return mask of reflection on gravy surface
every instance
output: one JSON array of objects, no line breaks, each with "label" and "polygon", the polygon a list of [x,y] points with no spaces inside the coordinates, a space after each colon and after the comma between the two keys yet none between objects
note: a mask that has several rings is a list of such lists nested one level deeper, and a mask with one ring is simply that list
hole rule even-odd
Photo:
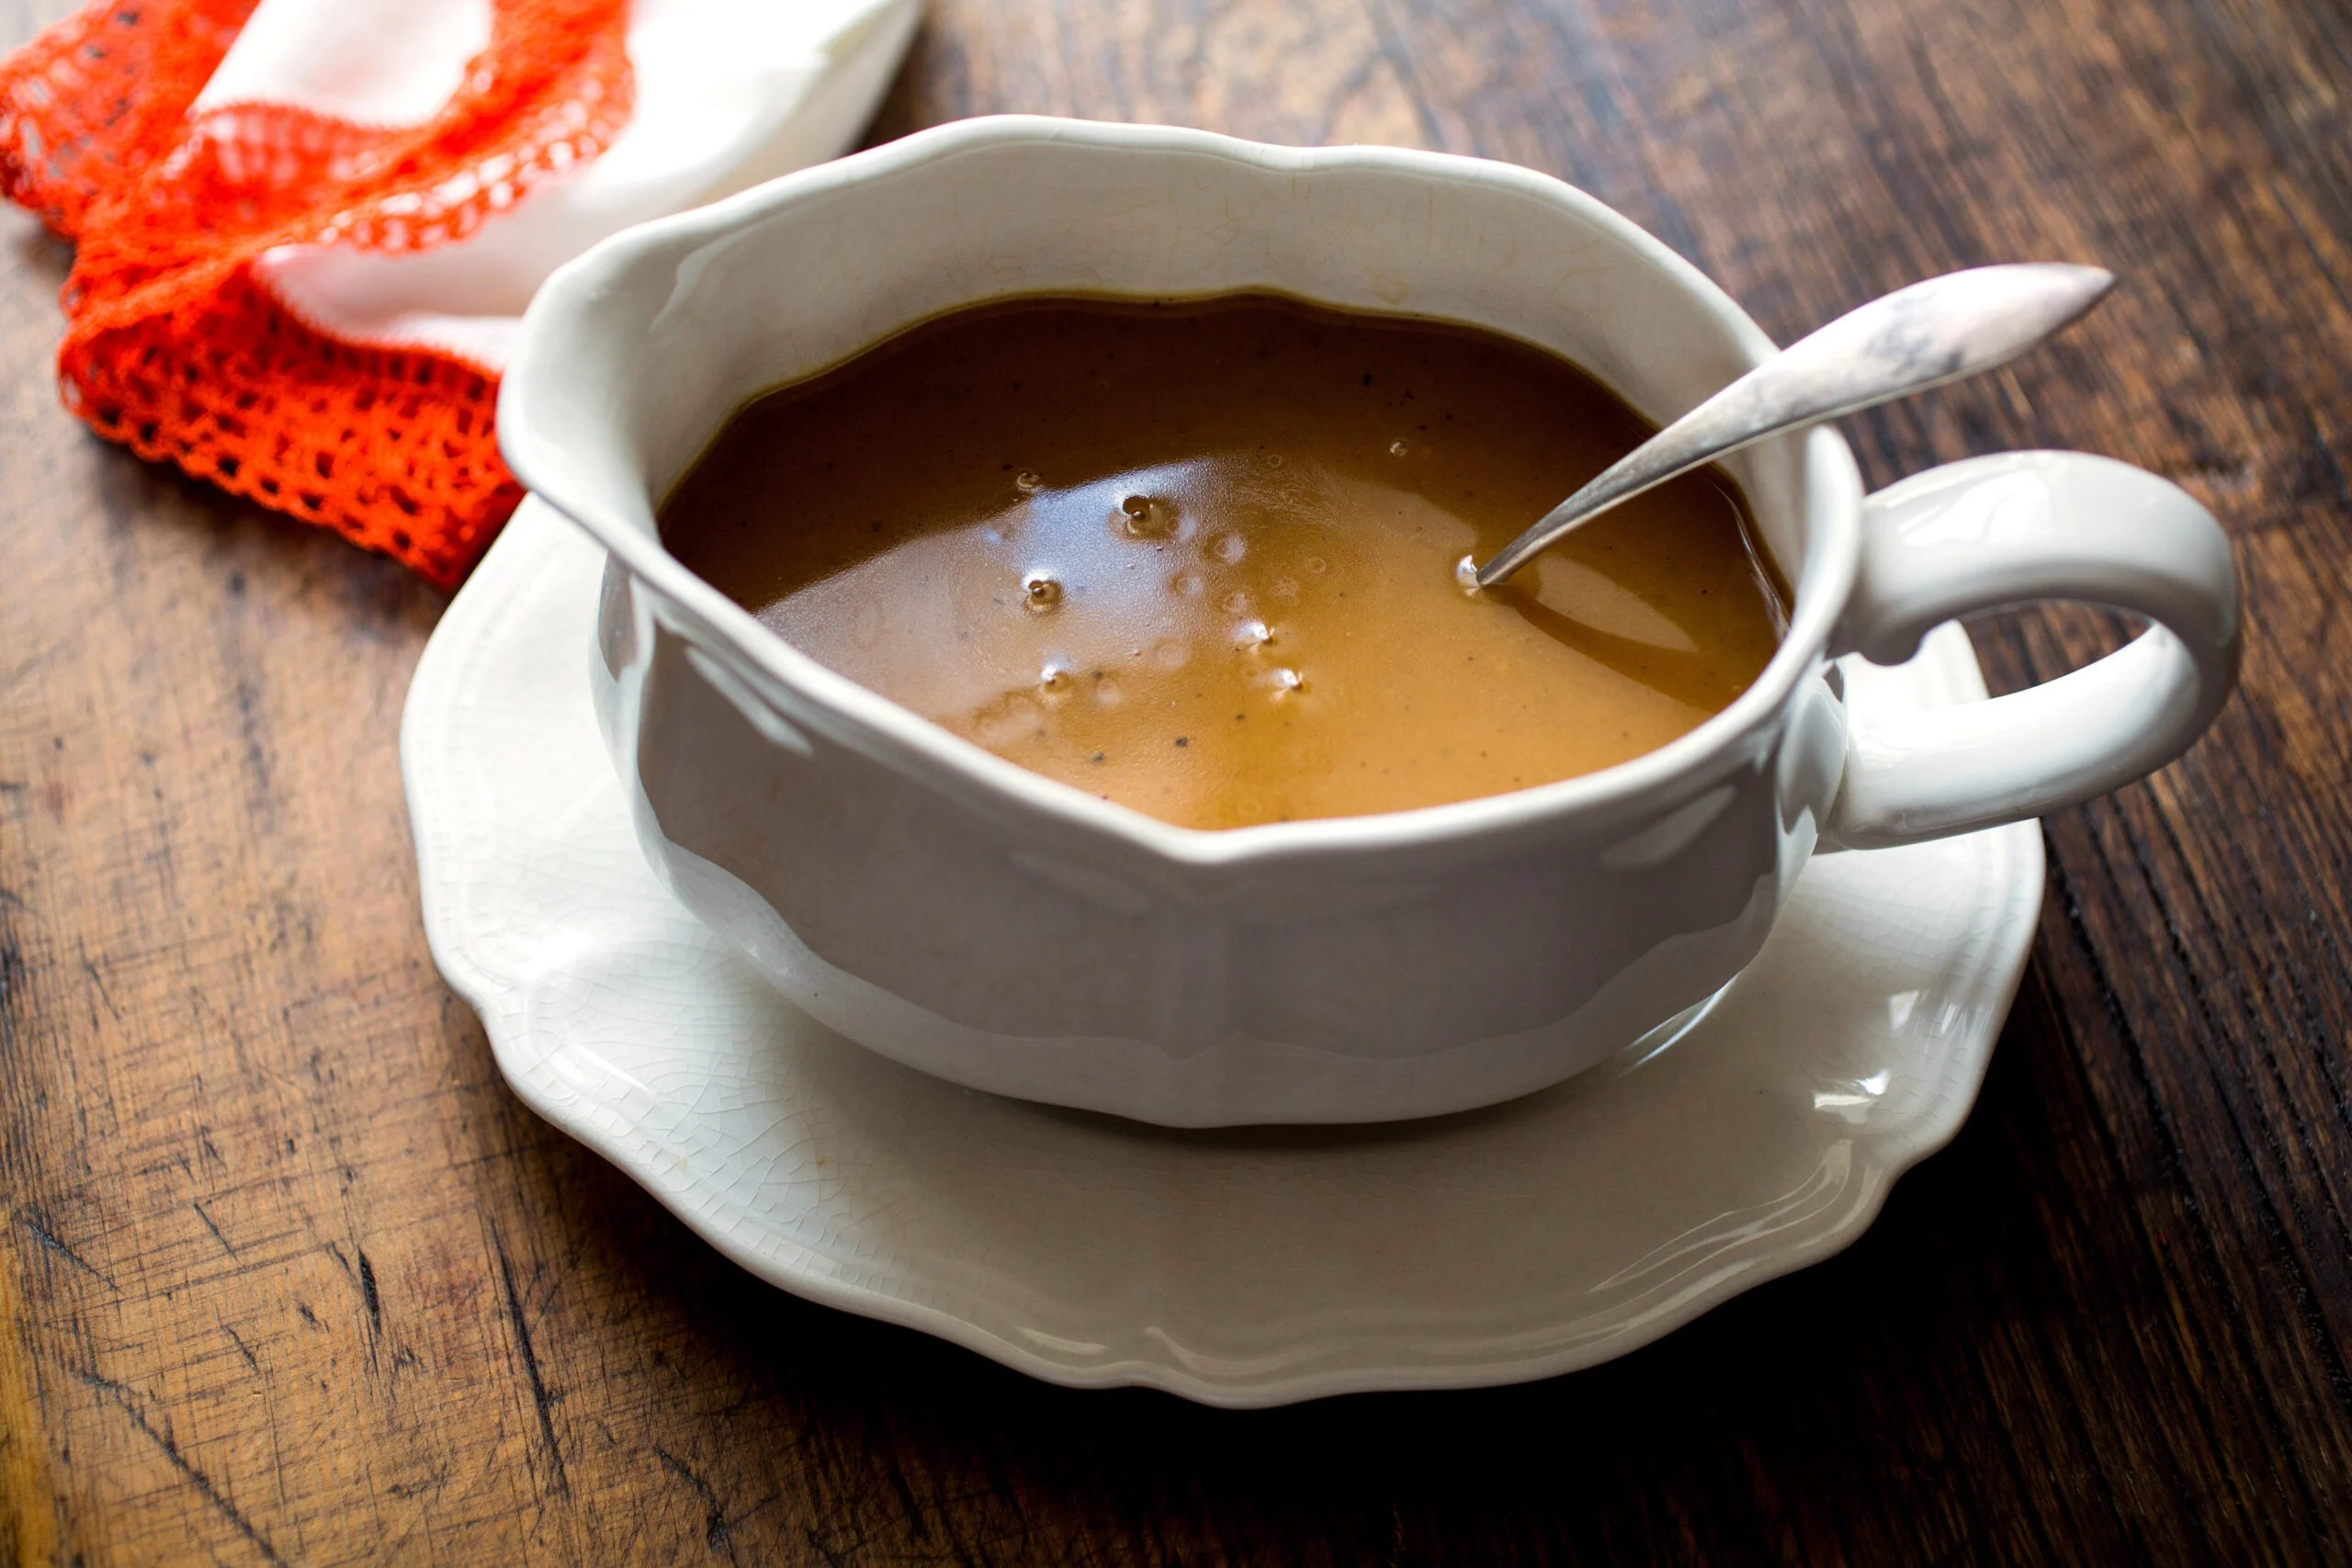
[{"label": "reflection on gravy surface", "polygon": [[1745,506],[1728,478],[1712,469],[1658,489],[1569,536],[1501,588],[1474,594],[1456,582],[1455,562],[1485,558],[1650,433],[1650,426],[1570,364],[1510,339],[1453,324],[1341,313],[1254,293],[1180,304],[1040,298],[986,305],[931,321],[814,379],[767,393],[739,412],[661,509],[662,538],[684,562],[822,663],[1014,762],[1175,824],[1206,828],[1390,811],[1506,792],[1608,767],[1677,738],[1732,701],[1770,660],[1781,624],[1780,598],[1750,552]]}]

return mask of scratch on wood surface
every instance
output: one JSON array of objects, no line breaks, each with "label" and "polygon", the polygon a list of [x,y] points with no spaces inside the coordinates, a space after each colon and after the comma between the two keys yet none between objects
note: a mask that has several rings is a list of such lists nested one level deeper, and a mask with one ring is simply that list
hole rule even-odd
[{"label": "scratch on wood surface", "polygon": [[99,999],[118,1024],[123,1021],[122,1011],[115,1001],[96,964],[89,957],[86,948],[78,944],[81,967],[89,979]]},{"label": "scratch on wood surface", "polygon": [[705,1543],[713,1552],[724,1550],[729,1528],[719,1498],[709,1483],[700,1475],[662,1446],[656,1443],[651,1450],[663,1466],[688,1483],[696,1493],[705,1506]]},{"label": "scratch on wood surface", "polygon": [[191,1207],[204,1225],[216,1240],[232,1258],[236,1256],[237,1248],[225,1235],[199,1201],[191,1199]]},{"label": "scratch on wood surface", "polygon": [[26,677],[48,663],[66,646],[60,641],[23,660],[4,673],[0,673],[0,694],[4,694]]},{"label": "scratch on wood surface", "polygon": [[526,1375],[552,1471],[554,1491],[562,1495],[570,1493],[567,1469],[552,1422],[552,1400],[545,1382],[532,1339],[509,1255],[502,1239],[493,1233],[493,1247],[500,1272],[507,1314]]},{"label": "scratch on wood surface", "polygon": [[43,1248],[105,1284],[108,1290],[119,1293],[119,1288],[108,1275],[91,1263],[59,1237],[44,1220],[29,1210],[20,1208],[15,1213],[18,1224],[31,1235]]},{"label": "scratch on wood surface", "polygon": [[220,1327],[252,1371],[258,1374],[261,1371],[258,1360],[254,1352],[233,1327],[224,1323]]},{"label": "scratch on wood surface", "polygon": [[405,1500],[440,1493],[447,1484],[450,1475],[450,1468],[445,1464],[421,1483],[391,1483],[385,1487],[385,1494],[395,1498]]},{"label": "scratch on wood surface", "polygon": [[357,1257],[359,1279],[364,1303],[373,1332],[380,1333],[382,1323],[380,1300],[375,1272],[371,1262],[364,1249],[360,1249],[354,1246]]},{"label": "scratch on wood surface", "polygon": [[169,1433],[152,1425],[129,1389],[94,1371],[81,1369],[77,1374],[83,1382],[116,1405],[196,1490],[274,1565],[286,1562],[270,1540],[243,1514],[212,1480],[184,1455]]}]

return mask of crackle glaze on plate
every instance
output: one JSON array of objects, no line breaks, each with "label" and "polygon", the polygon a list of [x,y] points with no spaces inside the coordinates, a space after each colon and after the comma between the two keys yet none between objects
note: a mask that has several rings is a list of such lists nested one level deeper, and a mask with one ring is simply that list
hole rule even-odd
[{"label": "crackle glaze on plate", "polygon": [[[527,502],[448,611],[421,660],[405,708],[401,748],[429,944],[445,976],[481,1015],[501,1070],[526,1104],[614,1162],[741,1267],[807,1298],[928,1331],[1043,1379],[1080,1386],[1146,1384],[1219,1405],[1264,1405],[1351,1391],[1498,1384],[1582,1368],[1641,1346],[1742,1290],[1838,1251],[1868,1226],[1894,1178],[1955,1134],[1972,1103],[2021,972],[2039,908],[2043,861],[2031,823],[1913,848],[1823,857],[1809,866],[1761,957],[1671,1047],[1608,1063],[1557,1088],[1485,1111],[1385,1126],[1176,1133],[986,1096],[922,1076],[832,1035],[797,1010],[672,899],[642,860],[589,707],[588,664],[602,552],[542,505]],[[1983,695],[1964,635],[1944,627],[1901,670],[1847,663],[1852,702],[1928,707]]]}]

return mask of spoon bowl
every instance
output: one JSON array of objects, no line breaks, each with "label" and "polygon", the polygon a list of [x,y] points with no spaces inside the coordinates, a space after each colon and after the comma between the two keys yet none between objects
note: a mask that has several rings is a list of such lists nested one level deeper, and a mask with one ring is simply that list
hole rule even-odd
[{"label": "spoon bowl", "polygon": [[1465,574],[1481,589],[1502,581],[1541,551],[1603,512],[1690,469],[1774,434],[1877,405],[2004,364],[2088,312],[2117,281],[2103,268],[2062,264],[2013,264],[1962,270],[1912,284],[1849,312],[1757,367],[1657,433],[1564,502],[1482,566]]}]

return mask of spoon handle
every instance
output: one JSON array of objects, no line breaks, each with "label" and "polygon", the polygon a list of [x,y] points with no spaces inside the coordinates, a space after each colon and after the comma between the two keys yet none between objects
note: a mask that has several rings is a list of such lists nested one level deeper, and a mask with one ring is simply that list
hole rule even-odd
[{"label": "spoon handle", "polygon": [[1752,369],[1668,425],[1569,497],[1475,572],[1480,588],[1501,581],[1540,551],[1601,512],[1690,469],[1782,431],[1855,412],[2001,365],[2084,315],[2110,289],[2116,278],[2101,268],[2058,264],[2015,264],[1957,271],[1919,282],[1877,299],[1834,321]]}]

